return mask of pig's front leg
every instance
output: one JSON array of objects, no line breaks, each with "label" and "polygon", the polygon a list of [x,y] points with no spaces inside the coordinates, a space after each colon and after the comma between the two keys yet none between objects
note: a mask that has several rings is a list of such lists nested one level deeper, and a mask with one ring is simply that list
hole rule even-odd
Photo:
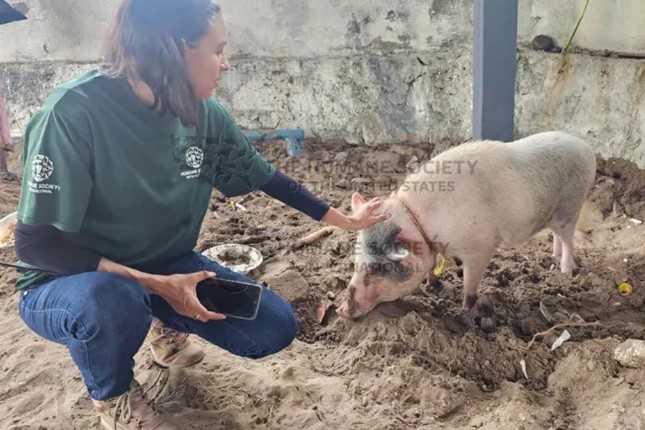
[{"label": "pig's front leg", "polygon": [[469,310],[473,309],[477,302],[478,298],[478,286],[494,253],[494,248],[476,254],[472,254],[467,257],[462,259],[464,268],[463,267],[464,279],[464,292],[463,307],[465,310]]},{"label": "pig's front leg", "polygon": [[561,255],[562,251],[562,242],[558,235],[557,236],[554,232],[553,235],[553,250],[552,257],[558,257]]},{"label": "pig's front leg", "polygon": [[570,276],[573,276],[573,271],[576,267],[573,257],[573,237],[568,237],[566,238],[562,238],[562,247],[561,268],[561,272]]}]

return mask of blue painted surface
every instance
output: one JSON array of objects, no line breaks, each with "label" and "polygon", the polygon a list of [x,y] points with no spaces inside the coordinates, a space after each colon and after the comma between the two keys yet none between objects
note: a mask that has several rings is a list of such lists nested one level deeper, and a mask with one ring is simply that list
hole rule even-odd
[{"label": "blue painted surface", "polygon": [[518,0],[474,0],[473,78],[473,139],[491,139],[505,141],[513,141],[516,70]]},{"label": "blue painted surface", "polygon": [[265,132],[257,130],[251,130],[242,132],[248,139],[252,141],[273,140],[282,139],[287,141],[287,149],[289,156],[297,156],[302,148],[302,141],[304,138],[304,131],[300,129],[278,129],[280,130],[267,131]]}]

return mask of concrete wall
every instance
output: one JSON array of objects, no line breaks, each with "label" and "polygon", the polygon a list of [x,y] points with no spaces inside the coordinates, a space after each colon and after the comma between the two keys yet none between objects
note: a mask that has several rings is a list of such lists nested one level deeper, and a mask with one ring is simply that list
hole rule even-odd
[{"label": "concrete wall", "polygon": [[[373,0],[368,2],[357,0],[292,0],[252,1],[220,0],[229,23],[231,36],[230,53],[235,56],[306,58],[347,55],[382,49],[389,52],[432,49],[456,42],[469,47],[472,30],[472,0]],[[12,4],[27,12],[29,19],[0,27],[0,62],[29,61],[69,61],[82,62],[99,60],[103,35],[121,0],[88,1],[84,0],[11,0]],[[641,0],[593,0],[572,44],[580,48],[645,54],[645,3]],[[520,42],[528,42],[539,33],[553,36],[561,47],[565,44],[583,8],[585,0],[520,0],[518,34]]]},{"label": "concrete wall", "polygon": [[[228,51],[233,57],[314,58],[353,55],[366,51],[388,53],[440,47],[456,39],[462,42],[471,42],[471,2],[460,0],[401,0],[395,1],[377,0],[366,2],[355,0],[292,0],[252,1],[220,0],[229,26],[230,42]],[[29,19],[0,27],[0,62],[27,61],[69,61],[82,62],[99,60],[104,33],[121,0],[88,1],[84,0],[22,0]]]},{"label": "concrete wall", "polygon": [[19,2],[11,0],[8,2],[21,10],[25,10],[28,20],[16,22],[0,26],[0,62],[63,61],[86,62],[99,60],[102,38],[119,2],[114,0],[89,1],[85,0],[23,0]]},{"label": "concrete wall", "polygon": [[[645,2],[641,0],[591,0],[584,17],[575,36],[573,46],[586,49],[600,51],[605,50],[630,54],[645,54],[645,33],[644,29],[645,17]],[[537,35],[542,34],[551,35],[561,48],[566,44],[584,7],[585,0],[519,0],[519,11],[518,32],[521,40],[529,41]]]},{"label": "concrete wall", "polygon": [[[369,144],[404,140],[461,142],[471,137],[472,0],[371,0],[290,0],[250,1],[221,0],[227,18],[233,69],[227,73],[218,94],[244,128],[303,127],[308,135]],[[642,96],[645,77],[645,61],[573,55],[564,64],[558,55],[521,50],[518,55],[516,130],[517,136],[552,128],[565,129],[589,139],[602,155],[627,157],[645,168],[645,145],[641,144],[645,126],[645,106]],[[102,37],[119,1],[52,0],[22,0],[30,19],[0,27],[0,82],[4,82],[15,127],[20,129],[53,86],[93,66],[99,60]],[[638,32],[645,8],[639,0],[620,0],[620,15],[615,0],[592,1],[573,45],[588,49],[645,52],[645,33]],[[564,46],[585,1],[520,0],[519,41],[527,44],[536,34],[549,34]]]}]

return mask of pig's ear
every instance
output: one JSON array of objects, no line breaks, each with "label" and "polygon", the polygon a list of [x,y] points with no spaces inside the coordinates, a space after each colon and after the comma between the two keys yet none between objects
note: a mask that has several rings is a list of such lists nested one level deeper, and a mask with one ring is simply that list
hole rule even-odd
[{"label": "pig's ear", "polygon": [[353,212],[355,212],[359,210],[366,202],[360,194],[356,192],[354,192],[352,196],[351,203],[351,207]]}]

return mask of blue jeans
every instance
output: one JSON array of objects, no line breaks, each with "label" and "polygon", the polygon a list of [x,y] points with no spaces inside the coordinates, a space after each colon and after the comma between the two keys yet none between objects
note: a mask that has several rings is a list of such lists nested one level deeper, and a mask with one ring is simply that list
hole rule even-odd
[{"label": "blue jeans", "polygon": [[[205,323],[180,315],[160,296],[147,294],[139,283],[123,276],[102,272],[90,272],[51,280],[22,293],[19,308],[21,318],[29,328],[42,337],[67,347],[75,364],[79,368],[90,396],[96,400],[104,400],[120,395],[128,390],[133,379],[134,356],[144,342],[153,318],[158,318],[168,327],[181,332],[194,334],[238,356],[257,359],[280,351],[290,345],[299,330],[291,305],[265,287],[257,317],[252,321],[230,318]],[[220,265],[197,253],[192,252],[159,267],[146,267],[145,272],[163,275],[209,270],[215,272],[218,277],[249,282],[253,281]]]}]

